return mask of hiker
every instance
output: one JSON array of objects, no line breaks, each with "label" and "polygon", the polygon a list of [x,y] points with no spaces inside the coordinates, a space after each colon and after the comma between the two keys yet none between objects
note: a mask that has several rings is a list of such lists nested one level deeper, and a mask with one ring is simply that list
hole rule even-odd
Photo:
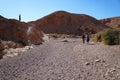
[{"label": "hiker", "polygon": [[85,34],[82,34],[82,40],[84,44],[85,42]]},{"label": "hiker", "polygon": [[87,33],[86,36],[86,42],[89,43],[90,39],[90,34]]}]

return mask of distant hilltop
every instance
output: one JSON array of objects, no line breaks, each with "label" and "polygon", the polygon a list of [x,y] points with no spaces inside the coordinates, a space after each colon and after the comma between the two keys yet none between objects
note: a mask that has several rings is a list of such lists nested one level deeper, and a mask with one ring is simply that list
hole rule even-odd
[{"label": "distant hilltop", "polygon": [[32,23],[39,27],[43,32],[48,33],[58,33],[62,34],[60,33],[65,34],[79,34],[80,31],[82,33],[86,31],[91,31],[95,33],[102,30],[106,28],[108,28],[108,26],[102,23],[98,20],[88,15],[82,14],[77,14],[71,13],[64,11],[57,11],[44,17],[35,21],[30,22],[28,23]]},{"label": "distant hilltop", "polygon": [[120,16],[118,17],[116,17],[104,19],[100,20],[100,22],[110,27],[120,29]]}]

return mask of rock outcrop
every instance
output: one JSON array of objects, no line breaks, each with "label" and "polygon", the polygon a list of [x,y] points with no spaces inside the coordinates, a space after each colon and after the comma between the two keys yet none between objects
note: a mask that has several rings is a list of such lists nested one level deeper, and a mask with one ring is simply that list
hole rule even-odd
[{"label": "rock outcrop", "polygon": [[[22,50],[26,51],[28,49],[24,50],[24,48],[25,46],[33,44],[37,44],[37,45],[42,43],[43,41],[43,33],[39,28],[32,24],[24,23],[26,22],[21,22],[17,20],[13,19],[7,19],[1,16],[0,17],[0,60],[3,56],[4,55],[8,55],[9,52],[11,56],[11,54],[14,55],[11,53],[15,53],[16,56],[16,53],[18,54],[20,51],[21,50]],[[13,49],[14,51],[10,51],[10,49]],[[17,52],[13,52],[16,51],[17,51]],[[19,50],[17,49],[21,49]]]},{"label": "rock outcrop", "polygon": [[25,45],[29,44],[28,43],[28,41],[34,44],[35,43],[39,44],[43,42],[42,37],[43,37],[42,32],[42,31],[32,24],[25,23],[23,22],[19,22],[18,20],[12,19],[7,19],[1,16],[0,17],[0,39],[10,41],[18,42],[19,43],[23,43]]},{"label": "rock outcrop", "polygon": [[51,14],[35,21],[29,23],[32,23],[39,27],[42,31],[43,29],[43,32],[48,33],[58,33],[62,34],[60,33],[65,34],[79,34],[79,32],[81,33],[90,31],[94,33],[102,30],[106,28],[107,28],[109,27],[105,25],[100,22],[94,18],[90,16],[83,14],[74,14],[63,11],[58,11],[56,12]]}]

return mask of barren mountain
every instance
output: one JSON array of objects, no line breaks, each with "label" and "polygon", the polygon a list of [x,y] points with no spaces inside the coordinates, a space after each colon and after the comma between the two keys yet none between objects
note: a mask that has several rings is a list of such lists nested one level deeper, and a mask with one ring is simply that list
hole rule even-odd
[{"label": "barren mountain", "polygon": [[94,18],[90,16],[83,14],[76,14],[70,13],[63,11],[59,11],[55,12],[49,15],[35,21],[29,23],[32,23],[39,27],[40,27],[41,30],[43,30],[43,32],[48,33],[56,33],[71,34],[78,34],[80,32],[81,34],[84,30],[85,32],[88,31],[97,32],[106,28],[107,28],[109,27],[105,25],[100,22]]},{"label": "barren mountain", "polygon": [[109,18],[100,20],[102,23],[113,28],[119,28],[120,30],[120,17],[112,17],[114,18]]}]

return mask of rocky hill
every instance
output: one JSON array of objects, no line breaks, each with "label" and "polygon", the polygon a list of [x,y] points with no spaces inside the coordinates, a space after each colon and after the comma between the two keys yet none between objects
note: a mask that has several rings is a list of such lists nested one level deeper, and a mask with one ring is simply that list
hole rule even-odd
[{"label": "rocky hill", "polygon": [[[37,43],[35,42],[41,43],[42,41],[42,37],[41,39],[42,35],[42,32],[36,27],[32,24],[28,24],[23,22],[19,22],[18,20],[12,19],[7,19],[1,16],[0,17],[0,39],[5,40],[7,40],[8,42],[8,40],[17,42],[21,42],[27,44],[28,39],[29,40],[33,43]],[[39,36],[41,37],[38,37]]]},{"label": "rocky hill", "polygon": [[112,17],[114,18],[109,18],[100,20],[100,22],[101,22],[106,25],[111,27],[114,28],[120,29],[120,17]]},{"label": "rocky hill", "polygon": [[94,18],[90,16],[83,14],[76,14],[70,13],[63,11],[59,11],[55,12],[42,18],[32,22],[29,22],[35,24],[37,26],[46,33],[56,33],[71,34],[79,34],[79,32],[82,33],[87,31],[96,32],[100,31],[106,28],[107,28],[109,27],[105,25],[100,22]]},{"label": "rocky hill", "polygon": [[32,24],[24,23],[26,22],[21,22],[17,20],[13,19],[7,19],[1,16],[0,17],[0,60],[3,56],[3,55],[7,53],[6,51],[9,51],[10,54],[9,48],[10,49],[11,48],[15,48],[13,49],[18,48],[20,48],[30,44],[41,44],[43,41],[43,34],[41,30],[39,28]]}]

